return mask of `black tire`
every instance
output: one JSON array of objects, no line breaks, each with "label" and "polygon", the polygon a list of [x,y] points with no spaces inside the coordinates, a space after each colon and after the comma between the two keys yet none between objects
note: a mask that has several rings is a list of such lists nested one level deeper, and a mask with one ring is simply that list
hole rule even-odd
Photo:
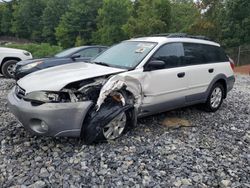
[{"label": "black tire", "polygon": [[211,89],[209,93],[208,98],[205,104],[205,110],[208,112],[215,112],[220,108],[222,104],[224,99],[225,93],[226,92],[225,89],[221,83],[215,83]]},{"label": "black tire", "polygon": [[16,60],[7,60],[9,61],[4,62],[2,66],[2,70],[1,70],[4,77],[9,78],[14,78],[14,67],[18,61]]},{"label": "black tire", "polygon": [[88,115],[83,125],[81,137],[83,138],[86,144],[90,144],[98,142],[102,142],[107,140],[104,134],[104,127],[110,123],[110,122],[123,113],[125,114],[126,118],[126,120],[124,128],[119,134],[119,136],[110,140],[114,140],[118,138],[125,133],[132,124],[131,115],[132,107],[130,106],[122,106],[121,104],[115,103],[112,101],[105,104],[103,104],[99,111],[96,111],[96,109],[92,109]]}]

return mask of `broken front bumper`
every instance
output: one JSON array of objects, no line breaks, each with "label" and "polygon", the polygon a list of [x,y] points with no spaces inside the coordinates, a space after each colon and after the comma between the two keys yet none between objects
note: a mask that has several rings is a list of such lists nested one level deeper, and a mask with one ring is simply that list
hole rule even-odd
[{"label": "broken front bumper", "polygon": [[26,130],[30,131],[34,135],[48,136],[59,137],[79,137],[81,132],[82,125],[85,117],[89,109],[92,105],[91,101],[71,103],[47,103],[37,106],[33,106],[31,103],[18,98],[15,93],[15,89],[14,87],[10,93],[9,92],[8,99],[8,104],[11,111],[18,119],[22,123]]}]

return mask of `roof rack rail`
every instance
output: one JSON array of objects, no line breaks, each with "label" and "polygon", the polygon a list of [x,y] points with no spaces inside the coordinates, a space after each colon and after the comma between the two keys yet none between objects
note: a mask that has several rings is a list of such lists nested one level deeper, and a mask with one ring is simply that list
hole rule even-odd
[{"label": "roof rack rail", "polygon": [[158,36],[167,37],[173,33],[160,33],[158,34],[154,34],[150,36]]},{"label": "roof rack rail", "polygon": [[147,37],[147,35],[136,35],[132,37],[130,38],[136,38]]},{"label": "roof rack rail", "polygon": [[207,40],[211,41],[212,40],[208,37],[199,35],[195,36],[197,35],[191,35],[185,34],[187,35],[179,36],[171,35],[167,38],[174,38],[178,37],[182,38],[180,37],[185,38],[191,38],[196,39]]},{"label": "roof rack rail", "polygon": [[178,38],[186,37],[189,35],[185,33],[172,33],[170,34],[169,34],[168,38],[177,38],[180,37]]},{"label": "roof rack rail", "polygon": [[199,35],[195,36],[196,35],[190,35],[186,33],[164,33],[160,34],[155,34],[151,36],[160,36],[170,38],[189,38],[198,39],[207,40],[211,41],[212,40],[208,37]]}]

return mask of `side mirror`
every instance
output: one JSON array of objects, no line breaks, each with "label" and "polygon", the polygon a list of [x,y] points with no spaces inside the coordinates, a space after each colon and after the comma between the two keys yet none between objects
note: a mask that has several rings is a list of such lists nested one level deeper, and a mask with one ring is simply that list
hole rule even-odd
[{"label": "side mirror", "polygon": [[144,69],[144,71],[151,71],[160,69],[164,69],[165,67],[165,62],[164,61],[156,60],[151,60],[146,66]]},{"label": "side mirror", "polygon": [[72,60],[74,60],[81,57],[81,55],[79,54],[73,54],[71,57]]}]

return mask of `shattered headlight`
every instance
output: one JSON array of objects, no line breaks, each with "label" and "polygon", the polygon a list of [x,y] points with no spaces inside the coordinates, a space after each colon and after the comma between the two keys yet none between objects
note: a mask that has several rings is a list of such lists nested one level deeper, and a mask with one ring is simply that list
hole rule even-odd
[{"label": "shattered headlight", "polygon": [[82,93],[77,93],[79,92],[74,93],[74,92],[54,91],[34,91],[36,92],[27,93],[29,94],[25,95],[23,99],[26,101],[28,101],[36,103],[62,103],[73,102],[77,102],[87,100]]}]

